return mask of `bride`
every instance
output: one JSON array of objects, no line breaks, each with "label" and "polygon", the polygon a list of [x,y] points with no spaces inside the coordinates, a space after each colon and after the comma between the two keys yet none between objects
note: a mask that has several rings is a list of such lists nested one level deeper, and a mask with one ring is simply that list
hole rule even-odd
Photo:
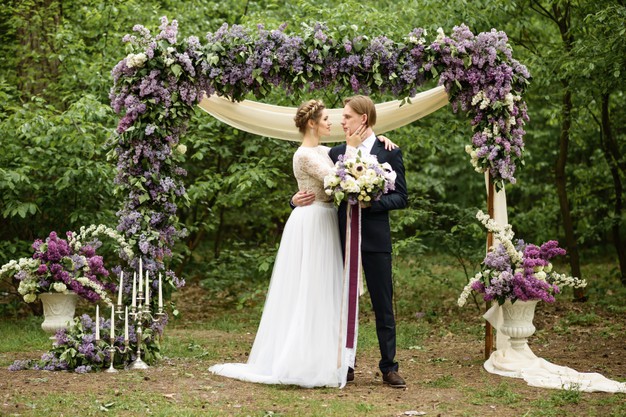
[{"label": "bride", "polygon": [[[315,193],[315,201],[312,205],[295,208],[286,223],[278,251],[260,324],[247,363],[231,363],[215,365],[209,368],[212,373],[251,382],[273,384],[291,384],[306,387],[345,387],[349,362],[345,346],[346,314],[343,278],[343,265],[336,209],[324,190],[324,178],[334,167],[328,154],[329,148],[320,144],[320,137],[330,135],[331,123],[323,102],[311,99],[299,107],[294,120],[303,137],[301,145],[293,155],[293,170],[300,191],[309,191]],[[354,156],[366,130],[362,127],[346,138],[347,146],[346,155]]]}]

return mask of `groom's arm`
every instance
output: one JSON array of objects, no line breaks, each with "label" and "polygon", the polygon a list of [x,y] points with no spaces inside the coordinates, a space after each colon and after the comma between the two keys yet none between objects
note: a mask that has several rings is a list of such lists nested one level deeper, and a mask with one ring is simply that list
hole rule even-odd
[{"label": "groom's arm", "polygon": [[310,191],[298,191],[291,199],[289,203],[292,209],[295,209],[296,207],[305,206],[311,205],[315,200],[315,194]]}]

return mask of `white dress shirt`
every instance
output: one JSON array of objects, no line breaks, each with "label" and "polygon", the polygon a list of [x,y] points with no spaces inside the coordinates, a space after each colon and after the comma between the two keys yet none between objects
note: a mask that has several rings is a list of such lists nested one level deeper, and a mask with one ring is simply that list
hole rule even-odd
[{"label": "white dress shirt", "polygon": [[373,133],[368,137],[358,146],[357,150],[361,150],[361,154],[366,154],[364,155],[370,154],[372,148],[376,140],[376,135]]}]

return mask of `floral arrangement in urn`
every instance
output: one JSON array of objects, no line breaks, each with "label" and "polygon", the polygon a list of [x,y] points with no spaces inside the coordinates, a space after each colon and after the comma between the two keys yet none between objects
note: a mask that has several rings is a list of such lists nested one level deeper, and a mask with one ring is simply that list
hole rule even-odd
[{"label": "floral arrangement in urn", "polygon": [[117,288],[114,283],[108,281],[109,272],[104,266],[102,256],[96,254],[96,250],[100,247],[101,243],[95,236],[99,234],[104,234],[114,239],[121,247],[122,256],[126,258],[133,258],[133,253],[130,247],[119,233],[114,230],[102,225],[85,228],[81,228],[80,233],[66,232],[67,239],[62,239],[53,230],[45,240],[38,239],[31,245],[34,252],[31,258],[23,258],[11,261],[0,268],[0,277],[12,277],[19,281],[18,291],[26,303],[35,302],[39,294],[46,293],[68,293],[72,292],[91,302],[102,300],[106,303],[112,303],[106,291],[113,291]]},{"label": "floral arrangement in urn", "polygon": [[558,242],[553,240],[547,242],[539,246],[518,240],[513,244],[514,234],[510,225],[501,226],[480,210],[476,216],[487,229],[494,234],[494,238],[497,244],[490,248],[482,263],[482,268],[466,285],[458,300],[459,307],[464,305],[472,291],[482,294],[485,301],[497,301],[500,306],[508,300],[512,303],[516,301],[542,300],[548,302],[554,302],[556,294],[560,293],[562,287],[569,286],[575,288],[582,288],[587,285],[587,281],[555,272],[550,260],[558,256],[565,255],[566,251],[558,246]]}]

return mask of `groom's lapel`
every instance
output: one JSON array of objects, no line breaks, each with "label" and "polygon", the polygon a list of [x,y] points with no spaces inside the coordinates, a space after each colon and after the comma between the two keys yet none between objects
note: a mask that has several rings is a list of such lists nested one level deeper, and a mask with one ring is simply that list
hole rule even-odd
[{"label": "groom's lapel", "polygon": [[377,136],[376,139],[374,143],[370,152],[370,154],[375,155],[377,156],[384,148],[384,143],[379,140]]}]

